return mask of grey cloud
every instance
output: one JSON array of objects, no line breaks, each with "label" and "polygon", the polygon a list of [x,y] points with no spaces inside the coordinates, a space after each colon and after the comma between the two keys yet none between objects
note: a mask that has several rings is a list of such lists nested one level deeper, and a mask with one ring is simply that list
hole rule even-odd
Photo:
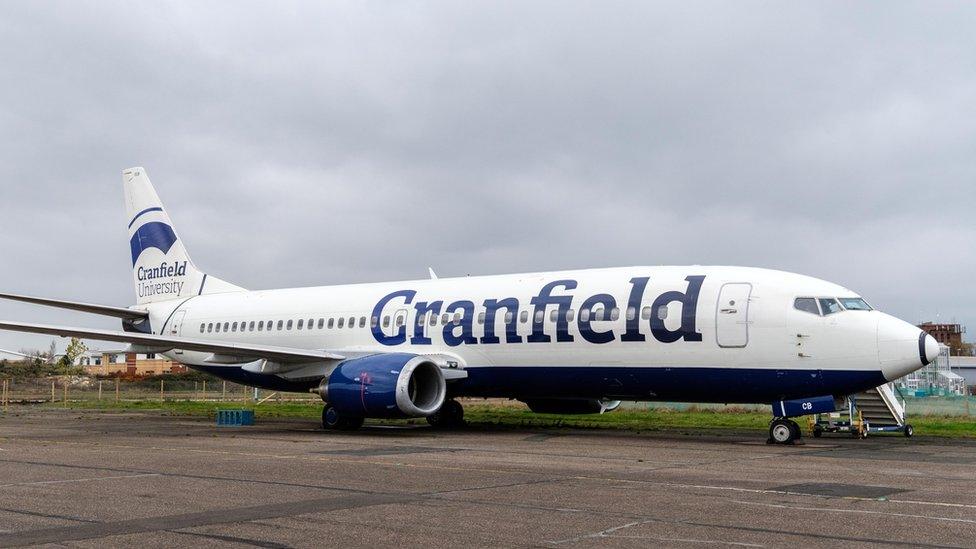
[{"label": "grey cloud", "polygon": [[[747,264],[802,272],[851,286],[888,311],[913,321],[929,318],[972,320],[967,274],[976,266],[967,248],[976,230],[968,215],[973,210],[976,56],[971,37],[976,7],[948,3],[822,4],[712,3],[384,3],[10,2],[0,7],[0,133],[0,216],[2,220],[0,289],[123,304],[132,299],[121,200],[120,169],[145,165],[198,264],[221,277],[255,288],[423,277],[430,263],[444,276],[632,264]],[[2,303],[0,316],[105,326],[105,322]],[[47,342],[0,333],[0,347]]]}]

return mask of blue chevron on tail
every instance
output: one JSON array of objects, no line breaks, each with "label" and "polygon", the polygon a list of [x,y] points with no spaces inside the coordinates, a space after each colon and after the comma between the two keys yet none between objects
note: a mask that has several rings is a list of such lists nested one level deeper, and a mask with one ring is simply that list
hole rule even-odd
[{"label": "blue chevron on tail", "polygon": [[138,304],[188,298],[196,295],[240,291],[244,289],[201,272],[191,260],[169,217],[143,168],[136,167],[125,170],[123,176],[133,274]]}]

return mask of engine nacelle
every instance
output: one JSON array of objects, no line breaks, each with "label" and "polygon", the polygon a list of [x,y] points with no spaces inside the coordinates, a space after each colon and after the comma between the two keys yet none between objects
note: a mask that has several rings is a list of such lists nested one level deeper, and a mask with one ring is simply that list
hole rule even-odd
[{"label": "engine nacelle", "polygon": [[560,414],[601,414],[615,409],[620,406],[620,401],[612,401],[600,399],[528,399],[523,401],[533,412],[537,413]]},{"label": "engine nacelle", "polygon": [[320,385],[319,392],[321,398],[342,414],[370,418],[426,417],[438,411],[446,398],[446,380],[439,366],[431,358],[405,353],[371,355],[342,362]]}]

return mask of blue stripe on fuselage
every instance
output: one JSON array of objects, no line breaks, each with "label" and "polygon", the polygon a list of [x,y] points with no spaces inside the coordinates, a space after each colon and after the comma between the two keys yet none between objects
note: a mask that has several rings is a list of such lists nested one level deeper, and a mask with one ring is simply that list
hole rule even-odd
[{"label": "blue stripe on fuselage", "polygon": [[[469,378],[448,384],[448,389],[452,396],[523,398],[612,398],[621,400],[736,403],[765,403],[827,394],[848,395],[878,386],[887,382],[880,371],[829,371],[781,369],[629,367],[570,367],[548,366],[544,367],[489,367],[467,368]],[[273,390],[304,392],[318,385],[317,381],[291,382],[272,375],[257,374],[230,367],[193,367],[231,381]]]}]

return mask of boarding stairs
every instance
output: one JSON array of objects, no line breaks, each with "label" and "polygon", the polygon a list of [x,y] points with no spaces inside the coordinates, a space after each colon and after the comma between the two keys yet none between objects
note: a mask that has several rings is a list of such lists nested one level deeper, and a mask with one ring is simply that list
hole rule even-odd
[{"label": "boarding stairs", "polygon": [[870,427],[891,427],[900,428],[905,425],[905,406],[904,401],[900,400],[896,389],[893,384],[889,383],[857,394],[852,397],[856,411],[860,412],[861,417],[864,422],[868,423]]},{"label": "boarding stairs", "polygon": [[839,413],[817,415],[813,421],[813,435],[818,438],[823,432],[850,432],[853,436],[863,438],[870,432],[901,432],[906,436],[913,436],[913,427],[906,422],[906,410],[905,401],[898,388],[891,382],[872,389],[852,395],[847,400],[847,410]]}]

